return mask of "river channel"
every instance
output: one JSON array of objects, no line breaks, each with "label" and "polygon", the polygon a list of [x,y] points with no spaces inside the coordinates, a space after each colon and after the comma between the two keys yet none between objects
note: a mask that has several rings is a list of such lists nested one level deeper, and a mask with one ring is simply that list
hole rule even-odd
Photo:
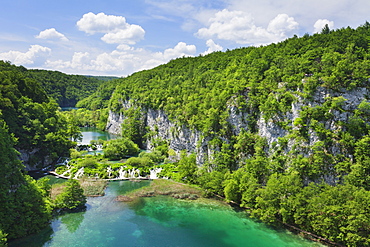
[{"label": "river channel", "polygon": [[170,247],[174,246],[179,247],[242,247],[279,247],[322,246],[317,243],[310,242],[284,230],[273,229],[248,217],[244,211],[236,211],[227,205],[214,202],[202,203],[175,199],[171,197],[161,196],[146,198],[142,198],[138,201],[128,203],[116,201],[116,196],[141,187],[149,185],[150,181],[133,182],[127,181],[115,181],[108,184],[105,196],[88,198],[86,211],[65,214],[54,219],[48,228],[36,235],[15,241],[9,244],[10,247],[22,246],[33,247],[45,246],[66,247],[80,246],[82,247],[113,246]]}]

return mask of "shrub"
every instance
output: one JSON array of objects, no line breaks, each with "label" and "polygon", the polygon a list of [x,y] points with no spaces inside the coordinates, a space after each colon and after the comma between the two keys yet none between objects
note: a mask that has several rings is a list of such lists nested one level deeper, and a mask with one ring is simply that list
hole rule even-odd
[{"label": "shrub", "polygon": [[119,160],[126,157],[131,156],[137,155],[139,152],[139,146],[130,140],[125,138],[121,138],[119,139],[111,140],[105,143],[103,147],[104,154],[104,158],[105,157],[112,160]]}]

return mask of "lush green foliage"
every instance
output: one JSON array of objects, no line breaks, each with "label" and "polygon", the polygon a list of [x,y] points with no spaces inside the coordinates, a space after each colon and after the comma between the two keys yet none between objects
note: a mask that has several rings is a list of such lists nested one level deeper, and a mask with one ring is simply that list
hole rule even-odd
[{"label": "lush green foliage", "polygon": [[7,234],[3,233],[1,229],[0,231],[0,246],[7,246]]},{"label": "lush green foliage", "polygon": [[37,164],[41,167],[44,165],[45,159],[54,160],[61,156],[66,156],[73,144],[69,139],[66,120],[58,110],[58,106],[53,100],[49,99],[42,87],[36,81],[26,77],[22,74],[18,72],[8,71],[0,72],[0,109],[3,118],[9,127],[9,131],[17,138],[16,149],[28,152],[35,152],[28,163],[33,166]]},{"label": "lush green foliage", "polygon": [[137,155],[140,151],[138,146],[132,141],[128,139],[124,138],[121,138],[117,139],[111,140],[105,143],[103,147],[105,157],[111,160],[117,160],[131,156]]},{"label": "lush green foliage", "polygon": [[119,80],[110,80],[112,81],[107,81],[102,84],[98,87],[96,91],[86,98],[81,98],[81,100],[77,102],[76,107],[86,108],[91,110],[95,110],[104,108],[108,107],[108,104],[114,90],[119,82]]},{"label": "lush green foliage", "polygon": [[68,124],[68,134],[69,136],[73,136],[73,132],[74,133],[78,132],[79,127],[95,127],[101,130],[105,129],[108,116],[108,109],[89,110],[85,108],[81,108],[77,109],[73,109],[69,111],[64,111],[62,112],[64,116],[65,116]]},{"label": "lush green foliage", "polygon": [[54,99],[61,106],[75,106],[78,101],[88,96],[96,91],[96,90],[104,81],[94,77],[90,77],[79,75],[68,75],[57,71],[37,70],[28,70],[21,66],[17,67],[7,62],[0,61],[0,71],[10,71],[22,73],[26,78],[32,79],[37,81],[50,97]]},{"label": "lush green foliage", "polygon": [[48,224],[51,214],[51,208],[48,199],[44,196],[47,192],[32,179],[30,177],[23,174],[23,166],[17,158],[17,151],[13,148],[14,142],[14,138],[11,137],[7,129],[4,121],[0,119],[0,178],[0,228],[7,237],[11,239],[28,235],[38,231]]},{"label": "lush green foliage", "polygon": [[[350,246],[370,246],[368,238],[370,234],[369,185],[370,163],[369,156],[370,104],[366,97],[358,106],[344,107],[347,101],[345,94],[359,88],[369,90],[370,66],[370,24],[366,23],[357,29],[345,28],[333,31],[326,27],[321,34],[307,35],[301,38],[295,36],[283,42],[262,47],[248,47],[225,52],[217,52],[204,56],[177,59],[151,70],[139,72],[120,80],[109,102],[109,110],[125,114],[124,131],[139,144],[145,136],[150,141],[157,135],[157,129],[146,130],[140,125],[147,109],[161,109],[179,126],[184,126],[200,131],[209,141],[207,146],[215,151],[200,168],[196,164],[195,155],[182,151],[179,163],[165,165],[162,173],[176,180],[198,184],[204,188],[206,195],[219,194],[228,200],[248,209],[255,216],[266,222],[274,224],[286,224],[321,236],[331,241]],[[258,129],[262,117],[269,126],[276,126],[287,133],[272,144],[259,136]],[[231,113],[246,125],[242,131],[236,131],[230,123]],[[298,117],[291,121],[292,108],[299,109]],[[320,93],[325,95],[319,103],[312,100]]]},{"label": "lush green foliage", "polygon": [[85,207],[86,200],[86,196],[84,195],[84,191],[81,187],[78,181],[73,179],[69,179],[66,183],[66,187],[64,188],[63,192],[56,197],[54,202],[55,208],[65,210],[71,210]]},{"label": "lush green foliage", "polygon": [[[55,147],[68,146],[60,136],[78,137],[78,132],[73,126],[94,122],[101,124],[106,118],[108,109],[126,116],[122,126],[124,138],[105,145],[105,156],[111,159],[120,159],[139,152],[137,147],[129,139],[140,145],[147,139],[155,143],[157,131],[145,129],[143,115],[147,109],[161,109],[179,126],[185,125],[191,129],[200,131],[209,141],[208,146],[214,151],[200,168],[196,163],[196,155],[185,150],[180,153],[180,159],[170,164],[168,156],[176,156],[168,151],[168,143],[159,141],[155,152],[130,158],[123,163],[106,165],[101,156],[78,158],[71,163],[72,167],[67,173],[71,176],[83,167],[87,176],[117,177],[120,168],[126,164],[126,169],[140,167],[146,171],[152,166],[165,160],[162,175],[179,181],[200,185],[208,196],[216,194],[249,210],[253,216],[272,224],[286,224],[318,235],[331,241],[350,246],[369,246],[370,224],[370,181],[369,177],[370,167],[369,153],[370,137],[370,104],[366,98],[353,111],[343,107],[346,101],[343,93],[359,88],[369,89],[370,67],[370,23],[356,29],[348,28],[332,31],[326,27],[321,34],[307,35],[301,38],[294,37],[283,42],[262,47],[243,48],[225,52],[216,52],[205,56],[177,59],[151,70],[139,72],[111,83],[104,83],[95,94],[79,102],[79,105],[95,111],[89,112],[83,110],[71,112],[65,119],[55,114],[55,103],[49,100],[39,85],[29,78],[21,75],[27,70],[22,67],[16,67],[15,72],[0,72],[1,86],[1,109],[12,133],[19,138],[19,147],[31,138],[30,144],[48,149],[43,140],[60,140]],[[269,124],[280,127],[287,134],[272,144],[260,137],[258,131],[258,121],[263,118]],[[231,111],[245,122],[245,129],[236,132],[229,120]],[[298,117],[289,123],[287,115],[291,114],[293,102],[302,105]],[[311,102],[318,90],[327,93],[322,102]],[[69,122],[69,129],[58,128],[48,133],[54,125],[60,126]],[[347,118],[339,121],[334,117],[340,113],[346,113]],[[40,194],[44,194],[45,186],[41,184],[37,187]],[[25,188],[34,188],[30,180]],[[2,223],[0,228],[10,234]],[[71,189],[67,198],[74,197]],[[0,68],[10,66],[1,62]],[[50,114],[41,115],[49,109]],[[60,172],[67,172],[61,166]]]},{"label": "lush green foliage", "polygon": [[[345,28],[326,34],[305,35],[301,38],[294,37],[278,44],[274,44],[258,48],[252,47],[238,49],[224,53],[217,52],[204,56],[177,59],[151,70],[139,72],[121,80],[110,101],[110,109],[117,112],[121,110],[123,101],[128,100],[145,108],[163,109],[170,115],[171,119],[202,131],[206,134],[217,132],[224,135],[230,130],[226,120],[228,116],[227,105],[234,104],[241,110],[248,112],[253,116],[258,109],[268,118],[287,112],[296,96],[290,91],[300,89],[303,97],[309,97],[319,85],[328,88],[335,90],[342,88],[352,89],[358,86],[366,86],[370,75],[368,40],[370,25],[367,23],[357,29]],[[254,119],[250,118],[248,122],[253,128]],[[243,95],[247,95],[249,100],[245,103]]]}]

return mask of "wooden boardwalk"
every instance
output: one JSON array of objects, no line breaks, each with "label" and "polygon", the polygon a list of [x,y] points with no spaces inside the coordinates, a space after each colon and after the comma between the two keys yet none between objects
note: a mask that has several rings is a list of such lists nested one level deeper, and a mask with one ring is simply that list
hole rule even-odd
[{"label": "wooden boardwalk", "polygon": [[72,179],[69,177],[58,174],[54,171],[48,171],[46,172],[57,177],[65,179]]},{"label": "wooden boardwalk", "polygon": [[[150,180],[150,178],[146,177],[138,177],[136,178],[118,178],[106,179],[101,179],[103,180],[110,181],[114,181],[131,180]],[[64,179],[71,179],[70,177],[64,176],[59,174],[54,171],[47,171],[47,173],[49,173],[51,175]]]}]

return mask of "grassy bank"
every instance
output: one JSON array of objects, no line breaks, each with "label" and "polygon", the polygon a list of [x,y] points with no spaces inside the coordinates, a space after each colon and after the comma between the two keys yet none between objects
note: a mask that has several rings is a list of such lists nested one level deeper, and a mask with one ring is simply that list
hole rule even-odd
[{"label": "grassy bank", "polygon": [[139,197],[149,197],[159,195],[166,195],[171,196],[175,198],[182,199],[187,199],[194,200],[200,198],[202,193],[201,189],[197,187],[191,185],[179,183],[171,180],[163,179],[155,179],[149,186],[140,188],[141,189],[134,190],[117,198],[121,201],[127,201]]},{"label": "grassy bank", "polygon": [[[107,185],[107,181],[99,179],[92,179],[85,178],[78,180],[80,184],[84,191],[84,195],[89,197],[100,196],[104,196],[105,192],[104,192]],[[56,196],[63,192],[65,185],[66,179],[56,179],[55,177],[51,176],[53,178],[48,182],[52,185],[51,190],[51,199],[55,199]]]},{"label": "grassy bank", "polygon": [[107,185],[107,181],[99,179],[89,179],[85,178],[87,179],[81,179],[79,180],[80,184],[84,191],[84,195],[89,197],[96,196],[104,196],[105,192],[105,189]]}]

